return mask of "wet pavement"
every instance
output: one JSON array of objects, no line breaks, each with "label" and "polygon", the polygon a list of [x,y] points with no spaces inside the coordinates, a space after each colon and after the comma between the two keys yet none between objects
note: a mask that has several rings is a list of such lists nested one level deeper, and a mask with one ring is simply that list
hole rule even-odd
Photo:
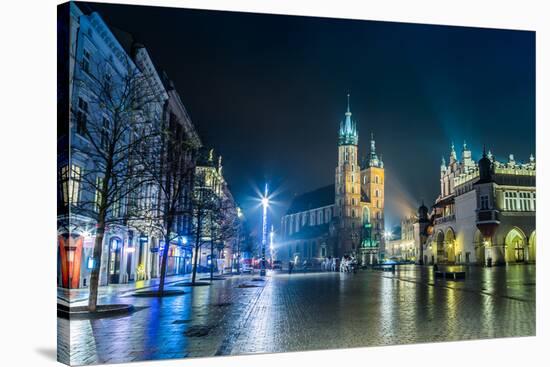
[{"label": "wet pavement", "polygon": [[185,289],[188,294],[160,299],[132,297],[126,288],[119,292],[104,292],[101,303],[132,303],[138,310],[129,316],[89,320],[58,320],[58,357],[68,362],[68,347],[65,340],[71,341],[71,364],[113,363],[143,360],[355,347],[535,335],[535,266],[527,265],[486,268],[473,267],[466,269],[467,276],[465,281],[452,281],[434,278],[430,268],[409,265],[397,267],[396,273],[370,270],[349,274],[334,273],[274,274],[256,282],[257,275],[233,276],[204,287],[177,287],[175,281],[168,289]]}]

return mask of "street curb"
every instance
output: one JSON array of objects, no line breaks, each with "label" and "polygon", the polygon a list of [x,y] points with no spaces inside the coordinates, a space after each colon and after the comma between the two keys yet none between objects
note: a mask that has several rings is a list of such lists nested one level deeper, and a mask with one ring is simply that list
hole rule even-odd
[{"label": "street curb", "polygon": [[95,319],[129,314],[134,311],[134,306],[126,304],[100,305],[97,306],[97,312],[88,312],[87,306],[69,307],[58,304],[57,311],[57,316],[63,318],[71,320],[72,319]]}]

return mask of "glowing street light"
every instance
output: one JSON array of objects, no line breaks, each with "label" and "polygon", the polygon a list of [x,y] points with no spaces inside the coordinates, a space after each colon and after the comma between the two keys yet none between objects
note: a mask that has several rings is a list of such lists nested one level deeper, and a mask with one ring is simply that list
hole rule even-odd
[{"label": "glowing street light", "polygon": [[387,240],[391,240],[392,236],[392,233],[389,231],[385,231],[384,234],[385,239]]},{"label": "glowing street light", "polygon": [[270,238],[270,260],[271,268],[273,265],[273,261],[274,245],[273,240],[274,242],[274,228],[272,224],[271,229],[269,234]]},{"label": "glowing street light", "polygon": [[266,182],[264,195],[261,199],[261,203],[263,208],[262,219],[262,244],[261,261],[261,265],[260,276],[266,276],[265,261],[265,252],[267,241],[267,231],[268,233],[267,226],[267,209],[269,205],[268,190],[268,186]]}]

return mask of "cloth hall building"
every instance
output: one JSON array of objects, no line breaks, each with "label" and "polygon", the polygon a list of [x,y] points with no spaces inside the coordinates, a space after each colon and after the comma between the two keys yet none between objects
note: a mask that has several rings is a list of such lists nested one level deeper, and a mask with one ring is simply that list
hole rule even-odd
[{"label": "cloth hall building", "polygon": [[431,223],[427,228],[426,241],[418,243],[418,260],[429,265],[435,263],[492,265],[499,264],[534,263],[536,258],[536,164],[533,155],[524,163],[515,160],[514,155],[510,154],[506,162],[498,161],[490,151],[484,152],[482,157],[478,162],[474,161],[470,150],[464,142],[460,161],[453,145],[451,149],[448,165],[443,158],[440,169],[441,192],[432,208]]}]

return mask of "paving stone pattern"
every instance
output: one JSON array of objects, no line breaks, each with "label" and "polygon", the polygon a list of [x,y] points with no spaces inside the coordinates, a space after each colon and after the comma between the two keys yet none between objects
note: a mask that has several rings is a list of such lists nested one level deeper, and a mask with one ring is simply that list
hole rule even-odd
[{"label": "paving stone pattern", "polygon": [[[127,292],[105,292],[102,303],[132,303],[139,310],[129,316],[89,320],[59,320],[58,355],[61,360],[68,361],[69,347],[65,341],[70,340],[70,362],[77,365],[160,359],[340,348],[535,335],[535,266],[527,265],[487,268],[467,268],[467,280],[458,282],[435,279],[430,267],[398,266],[395,273],[368,270],[352,274],[328,273],[293,274],[276,274],[267,277],[265,282],[252,281],[258,276],[234,276],[206,287],[177,287],[190,293],[161,299],[130,297]],[[258,287],[238,287],[244,284]]]}]

